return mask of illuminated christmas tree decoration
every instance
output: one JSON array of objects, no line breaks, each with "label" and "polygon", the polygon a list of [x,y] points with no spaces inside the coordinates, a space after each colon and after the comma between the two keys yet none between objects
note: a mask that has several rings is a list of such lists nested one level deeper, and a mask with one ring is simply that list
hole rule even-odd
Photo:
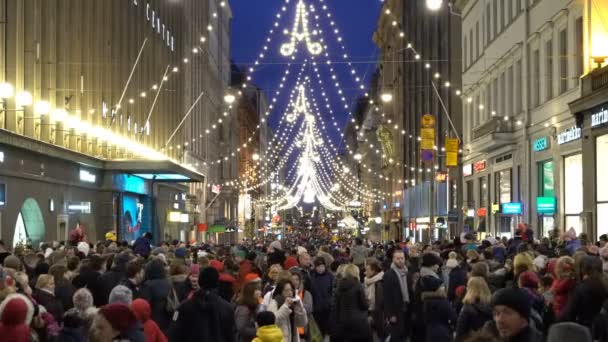
[{"label": "illuminated christmas tree decoration", "polygon": [[300,0],[296,8],[296,15],[293,29],[291,35],[287,30],[286,34],[291,36],[290,42],[282,44],[280,51],[283,56],[292,56],[296,50],[297,43],[303,41],[305,42],[308,50],[312,55],[318,55],[323,51],[323,47],[320,42],[313,42],[311,38],[311,34],[308,29],[308,17],[309,13],[303,0]]}]

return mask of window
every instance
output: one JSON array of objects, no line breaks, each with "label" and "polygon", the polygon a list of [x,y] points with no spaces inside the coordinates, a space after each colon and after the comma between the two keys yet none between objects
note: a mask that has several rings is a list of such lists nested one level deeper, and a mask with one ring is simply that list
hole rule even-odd
[{"label": "window", "polygon": [[469,62],[471,65],[475,61],[474,50],[474,42],[473,29],[470,30],[469,39],[470,47],[469,56],[470,54]]},{"label": "window", "polygon": [[604,135],[597,138],[596,145],[596,176],[597,198],[597,235],[608,234],[608,190],[608,178],[604,176],[600,173],[608,167],[608,135]]},{"label": "window", "polygon": [[467,203],[469,208],[474,208],[475,206],[474,188],[474,184],[473,180],[469,180],[471,181],[467,181],[466,185],[467,191]]},{"label": "window", "polygon": [[507,114],[506,109],[506,87],[505,72],[503,71],[500,76],[500,81],[499,79],[500,85],[500,95],[501,93],[500,100],[500,113],[501,115],[505,115]]},{"label": "window", "polygon": [[577,65],[576,63],[577,68],[576,70],[577,82],[580,82],[579,76],[582,76],[584,72],[584,58],[583,35],[583,18],[581,17],[576,20],[575,25],[575,36],[576,42],[575,40],[576,57]]},{"label": "window", "polygon": [[[498,97],[498,78],[495,78],[493,81],[492,87],[493,97],[493,107],[491,108],[493,112],[493,115],[498,109],[499,104]],[[498,113],[501,114],[502,116],[502,113]]]},{"label": "window", "polygon": [[583,209],[583,182],[582,159],[582,153],[564,158],[564,190],[565,216],[565,229],[567,230],[572,227],[576,230],[577,234],[582,233],[582,226],[580,218],[580,215]]},{"label": "window", "polygon": [[512,175],[511,168],[507,170],[498,172],[495,175],[498,193],[497,191],[498,197],[498,204],[508,203],[512,202]]},{"label": "window", "polygon": [[489,2],[486,7],[486,13],[485,17],[486,25],[486,46],[489,45],[489,44],[491,40],[491,5]]},{"label": "window", "polygon": [[546,42],[546,47],[545,51],[546,57],[546,83],[545,87],[546,91],[546,99],[547,101],[553,98],[553,48],[552,41],[551,39]]},{"label": "window", "polygon": [[506,15],[505,8],[505,0],[500,0],[500,10],[499,14],[500,18],[500,23],[501,31],[503,31],[506,26],[505,13]]},{"label": "window", "polygon": [[487,176],[483,176],[479,178],[480,201],[480,205],[479,208],[487,208],[489,203],[489,190],[487,184]]},{"label": "window", "polygon": [[531,86],[531,93],[530,108],[534,108],[538,106],[539,102],[540,94],[540,52],[538,49],[532,52],[531,59],[533,60],[531,61],[532,77],[530,78]]},{"label": "window", "polygon": [[560,74],[560,84],[559,93],[562,94],[567,91],[568,87],[568,52],[567,29],[560,30],[559,36],[560,44],[559,48]]},{"label": "window", "polygon": [[522,63],[521,59],[516,61],[514,73],[515,86],[513,90],[514,97],[515,101],[515,114],[520,114],[523,108],[522,89]]},{"label": "window", "polygon": [[553,160],[542,162],[538,164],[538,197],[555,197],[554,174],[554,165]]},{"label": "window", "polygon": [[512,109],[513,107],[513,94],[514,90],[513,77],[513,67],[511,64],[507,70],[507,85],[505,90],[506,102],[506,110],[505,114],[510,114],[510,115],[514,114]]},{"label": "window", "polygon": [[466,69],[468,67],[467,60],[468,42],[468,40],[466,36],[464,37],[463,60],[463,67]]},{"label": "window", "polygon": [[475,40],[476,51],[475,54],[476,58],[479,58],[480,54],[481,47],[480,46],[480,27],[479,22],[476,23]]},{"label": "window", "polygon": [[493,37],[496,37],[498,34],[498,0],[494,0],[493,7]]}]

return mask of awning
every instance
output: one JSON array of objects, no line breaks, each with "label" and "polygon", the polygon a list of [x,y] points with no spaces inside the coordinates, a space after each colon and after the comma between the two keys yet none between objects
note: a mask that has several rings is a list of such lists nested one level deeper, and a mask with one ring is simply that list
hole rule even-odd
[{"label": "awning", "polygon": [[213,233],[225,233],[226,229],[227,228],[223,225],[212,225],[208,230],[208,232]]},{"label": "awning", "polygon": [[153,180],[156,182],[204,182],[204,175],[195,170],[191,169],[170,161],[163,161],[135,160],[133,161],[109,161],[105,163],[105,169],[129,174],[148,180]]}]

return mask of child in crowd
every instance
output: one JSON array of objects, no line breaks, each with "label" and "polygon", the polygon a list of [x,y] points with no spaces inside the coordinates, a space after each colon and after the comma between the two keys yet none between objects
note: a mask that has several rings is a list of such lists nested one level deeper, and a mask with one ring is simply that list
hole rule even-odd
[{"label": "child in crowd", "polygon": [[283,335],[281,330],[275,323],[275,316],[272,312],[268,311],[264,311],[259,313],[257,317],[257,323],[258,327],[257,332],[257,337],[251,342],[283,342]]}]

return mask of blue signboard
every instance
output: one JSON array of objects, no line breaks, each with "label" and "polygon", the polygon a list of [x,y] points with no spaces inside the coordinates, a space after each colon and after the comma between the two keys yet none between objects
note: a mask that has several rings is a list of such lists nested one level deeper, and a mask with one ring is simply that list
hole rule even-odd
[{"label": "blue signboard", "polygon": [[556,198],[554,197],[538,197],[537,200],[537,213],[540,214],[555,214],[556,210]]},{"label": "blue signboard", "polygon": [[549,145],[548,138],[546,137],[542,137],[533,141],[533,150],[534,152],[538,152],[543,151],[548,149]]},{"label": "blue signboard", "polygon": [[506,203],[502,204],[502,214],[511,215],[521,215],[523,211],[523,208],[522,203],[516,202],[512,203]]}]

